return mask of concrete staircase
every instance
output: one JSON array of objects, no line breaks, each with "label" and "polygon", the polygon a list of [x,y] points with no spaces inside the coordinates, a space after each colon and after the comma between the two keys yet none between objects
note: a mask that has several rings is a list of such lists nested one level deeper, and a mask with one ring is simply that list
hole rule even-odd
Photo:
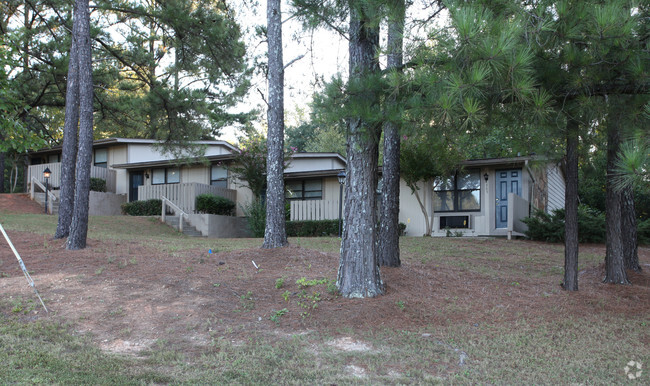
[{"label": "concrete staircase", "polygon": [[[196,228],[185,221],[183,224],[183,234],[192,237],[203,237],[202,233],[197,230]],[[167,215],[165,219],[165,223],[177,230],[179,229],[179,216],[171,216]]]},{"label": "concrete staircase", "polygon": [[[45,208],[45,193],[41,192],[40,193],[36,192],[34,194],[34,201],[36,202],[44,208]],[[58,214],[59,208],[59,200],[55,200],[52,205],[52,213],[50,214]],[[48,198],[48,202],[49,204],[49,200]]]}]

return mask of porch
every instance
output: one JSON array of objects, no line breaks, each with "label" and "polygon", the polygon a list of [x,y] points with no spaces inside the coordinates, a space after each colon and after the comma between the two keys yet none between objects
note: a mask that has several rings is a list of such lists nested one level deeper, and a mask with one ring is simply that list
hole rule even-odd
[{"label": "porch", "polygon": [[237,191],[232,189],[223,188],[199,183],[178,183],[176,184],[144,185],[138,186],[138,200],[160,199],[164,197],[170,201],[181,210],[185,213],[192,214],[196,212],[196,196],[204,194],[211,194],[223,197],[231,200],[237,204]]},{"label": "porch", "polygon": [[[46,168],[50,168],[51,174],[48,182],[50,189],[58,189],[61,184],[61,162],[49,163],[34,165],[29,165],[27,173],[28,191],[32,191],[32,178],[44,184],[43,172]],[[106,181],[106,191],[110,193],[116,193],[116,172],[107,168],[99,167],[92,165],[90,174],[91,178],[99,178]]]}]

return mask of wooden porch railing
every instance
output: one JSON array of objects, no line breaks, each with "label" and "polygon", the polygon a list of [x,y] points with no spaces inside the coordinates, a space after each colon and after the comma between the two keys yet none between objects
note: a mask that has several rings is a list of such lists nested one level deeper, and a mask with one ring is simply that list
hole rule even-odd
[{"label": "wooden porch railing", "polygon": [[[30,188],[30,198],[34,201],[35,191],[35,187],[37,186],[44,192],[46,192],[46,186],[36,179],[37,178],[32,177],[30,181],[31,181]],[[48,200],[47,209],[46,208],[47,213],[52,214],[53,212],[53,205],[57,198],[52,192],[49,188],[47,191]]]},{"label": "wooden porch railing", "polygon": [[[32,181],[32,179],[41,180],[43,175],[43,171],[47,168],[51,170],[51,175],[49,181],[50,186],[60,188],[61,180],[61,163],[46,163],[48,164],[30,165],[28,168],[28,181]],[[100,178],[106,180],[106,192],[116,193],[116,172],[110,169],[99,167],[92,165],[90,174],[91,178]]]},{"label": "wooden porch railing", "polygon": [[339,211],[339,200],[292,200],[290,203],[290,221],[314,220],[338,219]]},{"label": "wooden porch railing", "polygon": [[224,197],[236,202],[237,196],[235,190],[216,187],[211,185],[196,183],[183,183],[179,184],[144,185],[138,187],[138,200],[160,199],[164,196],[186,213],[195,213],[195,198],[199,195],[208,193]]}]

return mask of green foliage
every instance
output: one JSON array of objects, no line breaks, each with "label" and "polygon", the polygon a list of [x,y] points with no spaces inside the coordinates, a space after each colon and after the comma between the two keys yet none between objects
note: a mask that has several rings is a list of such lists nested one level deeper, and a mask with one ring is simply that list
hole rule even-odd
[{"label": "green foliage", "polygon": [[104,179],[91,177],[90,180],[90,190],[93,191],[102,192],[106,192],[106,182]]},{"label": "green foliage", "polygon": [[306,220],[304,221],[286,221],[286,227],[287,235],[290,237],[313,237],[338,235],[338,230],[339,220]]},{"label": "green foliage", "polygon": [[298,284],[300,288],[304,288],[317,285],[326,284],[329,282],[327,278],[317,279],[308,280],[304,277],[302,277],[296,281],[296,284]]},{"label": "green foliage", "polygon": [[637,239],[639,244],[648,245],[650,245],[650,219],[646,219],[646,220],[638,222],[637,225]]},{"label": "green foliage", "polygon": [[253,237],[263,237],[264,235],[266,223],[266,207],[264,203],[260,200],[255,200],[242,207],[243,212],[247,219],[247,226]]},{"label": "green foliage", "polygon": [[230,216],[234,215],[235,203],[231,200],[224,197],[219,196],[211,194],[204,194],[196,196],[196,210],[201,213],[205,213],[209,214]]},{"label": "green foliage", "polygon": [[283,308],[283,309],[276,311],[272,311],[272,313],[269,319],[278,325],[279,325],[280,321],[280,318],[289,312],[287,308]]},{"label": "green foliage", "polygon": [[275,286],[276,289],[281,289],[284,285],[285,278],[283,277],[281,278],[276,279]]},{"label": "green foliage", "polygon": [[406,235],[406,231],[407,225],[401,222],[398,225],[398,230],[399,236],[403,236]]},{"label": "green foliage", "polygon": [[[528,217],[522,220],[528,225],[526,236],[533,240],[553,242],[564,242],[564,219],[565,213],[563,209],[554,210],[550,215],[542,211],[537,210],[532,217]],[[605,215],[597,209],[591,208],[585,205],[578,206],[578,217],[579,243],[601,243],[605,241]]]},{"label": "green foliage", "polygon": [[162,200],[158,199],[150,199],[152,200],[140,201],[135,201],[127,203],[122,204],[121,209],[123,214],[134,216],[160,216],[162,209]]}]

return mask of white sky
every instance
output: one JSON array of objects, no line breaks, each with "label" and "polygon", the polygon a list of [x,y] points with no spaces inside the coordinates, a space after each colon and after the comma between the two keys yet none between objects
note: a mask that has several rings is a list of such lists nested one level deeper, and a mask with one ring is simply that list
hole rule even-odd
[{"label": "white sky", "polygon": [[[347,73],[348,48],[347,41],[335,32],[323,30],[311,31],[303,31],[302,25],[298,20],[290,18],[290,8],[284,0],[282,5],[283,35],[283,56],[285,65],[304,54],[304,56],[285,69],[285,123],[292,124],[297,123],[295,111],[298,106],[306,108],[314,92],[320,89],[323,80],[327,81],[338,72]],[[255,25],[266,25],[266,2],[262,2],[257,8],[245,8],[238,11],[237,19],[243,29],[247,29],[248,33],[244,36],[250,56],[263,56],[265,62],[267,46],[265,42],[261,43],[259,38],[253,35]],[[253,85],[245,102],[240,106],[241,110],[246,110],[252,107],[257,107],[262,113],[262,122],[257,122],[256,126],[261,129],[266,123],[266,106],[261,96],[260,91],[266,96],[267,92],[267,83],[263,75],[257,75],[253,80]],[[221,138],[230,142],[236,142],[237,132],[233,129],[224,129]]]}]

